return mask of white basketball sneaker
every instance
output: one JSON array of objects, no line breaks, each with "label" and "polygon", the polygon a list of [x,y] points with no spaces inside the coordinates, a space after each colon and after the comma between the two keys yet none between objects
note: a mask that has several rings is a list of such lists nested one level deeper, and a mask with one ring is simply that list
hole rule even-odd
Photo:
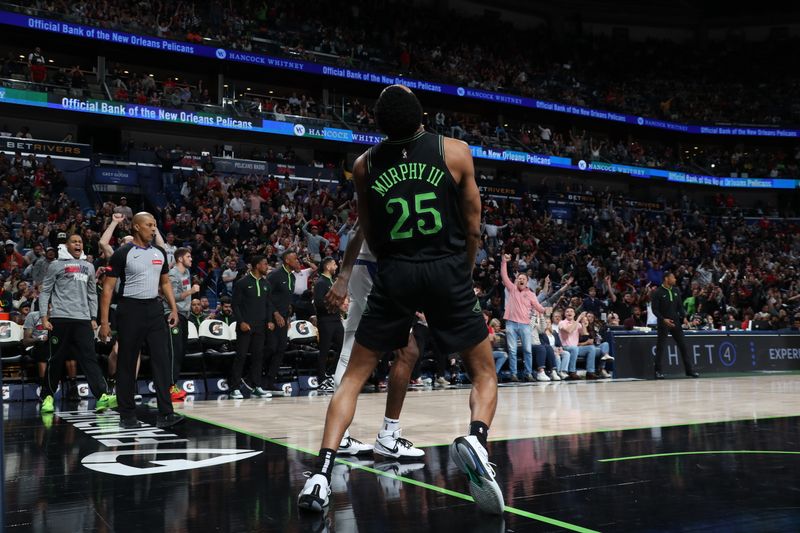
[{"label": "white basketball sneaker", "polygon": [[337,451],[337,455],[347,455],[352,456],[374,451],[373,450],[373,446],[364,443],[348,435],[343,438]]},{"label": "white basketball sneaker", "polygon": [[396,459],[404,458],[421,457],[425,455],[424,450],[414,447],[412,442],[401,437],[402,430],[399,429],[393,432],[379,431],[373,450],[375,454]]},{"label": "white basketball sneaker", "polygon": [[488,453],[476,436],[457,437],[450,447],[450,456],[462,472],[468,476],[470,492],[479,508],[484,512],[498,515],[503,513],[504,507],[504,499],[500,488],[495,479],[495,473],[492,465],[488,460]]},{"label": "white basketball sneaker", "polygon": [[328,480],[324,475],[320,474],[311,475],[308,471],[309,477],[299,495],[298,500],[298,508],[315,512],[322,512],[330,503],[330,495],[331,491]]}]

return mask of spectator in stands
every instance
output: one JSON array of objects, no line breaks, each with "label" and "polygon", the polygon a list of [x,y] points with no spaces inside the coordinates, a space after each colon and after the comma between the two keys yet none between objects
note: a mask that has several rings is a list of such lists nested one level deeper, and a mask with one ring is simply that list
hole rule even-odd
[{"label": "spectator in stands", "polygon": [[329,241],[323,237],[319,235],[319,228],[315,225],[311,225],[311,221],[306,221],[302,228],[304,236],[305,236],[308,250],[311,257],[317,264],[322,260],[321,250],[329,245]]},{"label": "spectator in stands", "polygon": [[114,213],[119,213],[123,215],[129,223],[133,217],[132,209],[128,206],[126,197],[123,195],[120,199],[120,204],[114,208]]},{"label": "spectator in stands", "polygon": [[631,330],[635,328],[647,326],[647,319],[646,315],[642,313],[641,306],[635,305],[632,309],[632,314],[624,321],[624,325],[626,329]]},{"label": "spectator in stands", "polygon": [[554,361],[554,365],[549,374],[551,381],[561,381],[563,378],[560,371],[564,368],[564,376],[567,376],[565,369],[568,367],[569,355],[565,353],[562,347],[560,337],[552,328],[553,323],[550,318],[545,317],[544,322],[545,326],[544,331],[539,334],[540,341],[541,345],[545,347],[546,352],[546,358]]},{"label": "spectator in stands", "polygon": [[44,83],[47,77],[46,66],[46,61],[42,53],[41,48],[37,46],[28,56],[28,66],[30,81],[37,83]]},{"label": "spectator in stands", "polygon": [[504,317],[506,324],[506,337],[512,381],[520,381],[517,372],[517,340],[521,341],[523,353],[523,360],[525,373],[524,377],[526,381],[533,381],[532,368],[532,334],[530,326],[530,318],[532,309],[541,314],[546,312],[534,294],[528,287],[528,277],[524,274],[517,275],[515,282],[511,282],[508,273],[508,264],[511,259],[510,254],[504,254],[501,266],[501,278],[506,290],[506,303]]},{"label": "spectator in stands", "polygon": [[595,369],[593,357],[588,357],[589,353],[593,356],[595,351],[591,346],[585,345],[579,345],[581,335],[589,335],[586,331],[584,321],[585,317],[585,313],[581,313],[576,320],[574,308],[568,307],[565,311],[564,319],[558,325],[558,330],[561,340],[562,346],[565,351],[570,353],[570,362],[568,372],[566,376],[562,376],[566,380],[580,380],[576,368],[577,360],[580,355],[586,356],[587,361],[587,374],[591,363],[591,371],[593,374]]}]

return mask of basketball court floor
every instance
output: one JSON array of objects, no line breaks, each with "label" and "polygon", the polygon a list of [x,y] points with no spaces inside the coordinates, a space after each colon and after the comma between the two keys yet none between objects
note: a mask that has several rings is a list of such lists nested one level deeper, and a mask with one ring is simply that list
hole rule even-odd
[{"label": "basketball court floor", "polygon": [[[333,472],[331,506],[325,515],[298,514],[296,499],[319,444],[328,398],[323,396],[237,400],[189,400],[181,409],[190,419],[167,432],[150,427],[132,431],[119,430],[115,413],[96,415],[86,405],[64,404],[54,416],[42,418],[35,403],[4,403],[4,526],[8,532],[307,531],[351,532],[654,531],[800,531],[800,375],[766,372],[740,377],[529,384],[500,387],[497,416],[491,429],[489,453],[506,496],[506,511],[500,518],[483,515],[473,506],[464,477],[448,459],[448,445],[455,436],[465,433],[469,422],[468,388],[409,391],[402,418],[403,435],[427,451],[423,460],[400,462],[373,457],[343,458]],[[383,416],[385,393],[361,394],[352,435],[367,442],[372,441]],[[155,412],[143,405],[139,418],[154,425]]]}]

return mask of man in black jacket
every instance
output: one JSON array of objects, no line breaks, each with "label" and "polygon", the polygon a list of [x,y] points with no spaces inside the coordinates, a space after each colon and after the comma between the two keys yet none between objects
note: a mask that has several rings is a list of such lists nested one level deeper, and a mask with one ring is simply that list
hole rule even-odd
[{"label": "man in black jacket", "polygon": [[676,278],[673,272],[667,272],[664,276],[662,286],[654,291],[652,297],[652,310],[657,318],[657,326],[658,336],[655,361],[655,379],[664,379],[661,366],[666,348],[667,336],[671,334],[676,343],[682,359],[687,376],[696,378],[700,375],[693,370],[681,325],[685,314],[680,293],[675,287]]},{"label": "man in black jacket", "polygon": [[325,392],[334,392],[334,382],[333,377],[327,374],[327,361],[329,351],[332,347],[337,361],[342,348],[344,332],[341,316],[338,309],[331,311],[326,304],[325,297],[333,285],[333,276],[337,269],[337,262],[331,257],[326,257],[321,261],[320,276],[314,287],[314,303],[319,333],[318,380],[319,390]]},{"label": "man in black jacket", "polygon": [[271,393],[261,387],[266,331],[274,329],[273,314],[275,310],[270,294],[271,289],[265,278],[268,268],[267,258],[257,255],[250,260],[251,271],[233,284],[233,311],[236,322],[237,334],[237,354],[232,367],[230,383],[232,400],[244,398],[239,388],[248,351],[251,355],[251,383],[254,388],[252,394],[257,397],[271,397]]},{"label": "man in black jacket", "polygon": [[282,256],[282,264],[267,275],[267,281],[270,286],[272,301],[274,308],[272,315],[275,326],[274,330],[270,331],[267,338],[268,351],[271,355],[270,363],[264,385],[267,390],[275,390],[275,382],[288,342],[288,325],[290,308],[294,292],[294,287],[296,280],[294,272],[301,268],[296,252],[290,249],[284,252]]}]

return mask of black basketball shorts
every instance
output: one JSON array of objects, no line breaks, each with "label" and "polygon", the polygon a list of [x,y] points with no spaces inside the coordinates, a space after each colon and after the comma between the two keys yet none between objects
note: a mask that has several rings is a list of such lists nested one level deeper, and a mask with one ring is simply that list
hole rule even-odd
[{"label": "black basketball shorts", "polygon": [[489,335],[479,302],[474,292],[472,280],[465,254],[460,254],[436,260],[421,262],[387,259],[379,261],[377,275],[356,333],[356,342],[372,350],[383,352],[399,349],[407,345],[409,333],[418,311],[424,312],[432,335],[442,353],[451,354],[477,345]]}]

